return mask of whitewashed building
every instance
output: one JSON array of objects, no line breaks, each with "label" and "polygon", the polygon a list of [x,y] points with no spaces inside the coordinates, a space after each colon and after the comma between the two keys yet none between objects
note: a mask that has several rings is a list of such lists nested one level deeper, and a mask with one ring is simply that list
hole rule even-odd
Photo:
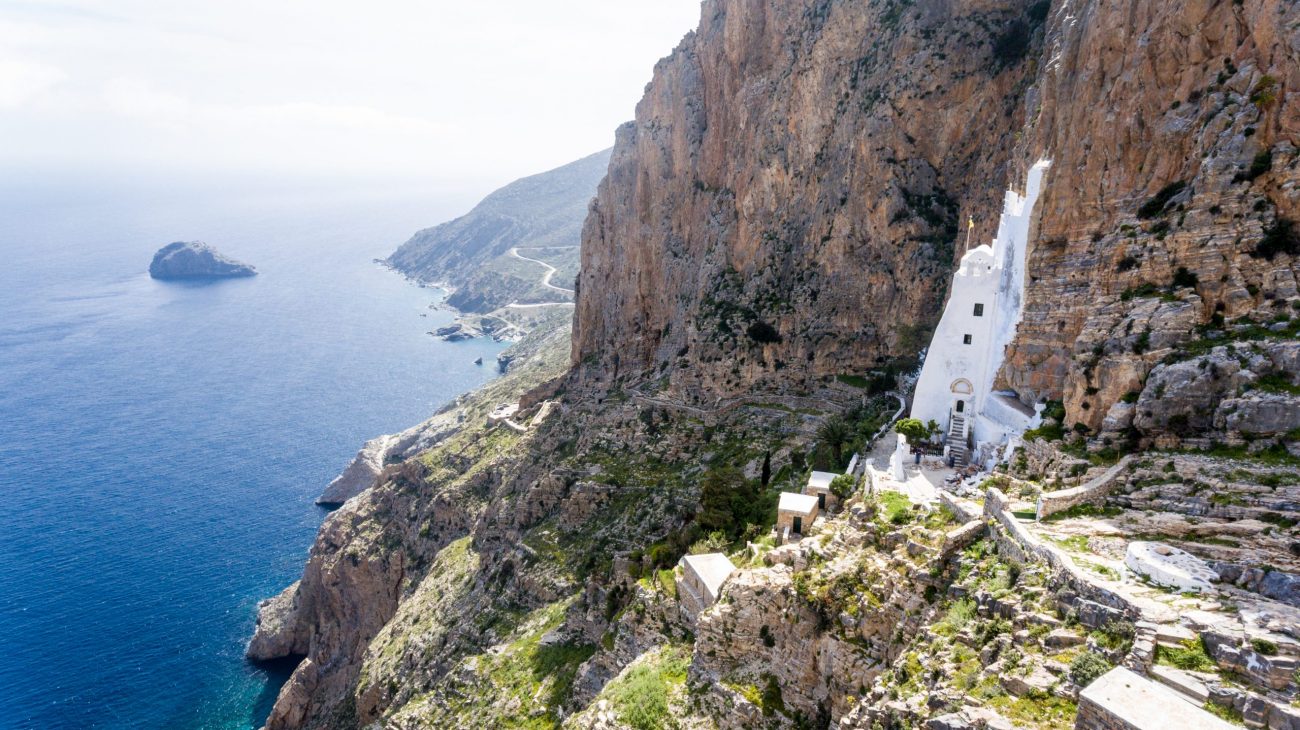
[{"label": "whitewashed building", "polygon": [[996,237],[991,244],[983,244],[967,250],[954,274],[947,305],[930,344],[916,388],[911,415],[923,422],[936,421],[945,436],[946,448],[957,464],[965,464],[972,449],[982,444],[1003,444],[1037,422],[1036,411],[1021,404],[1014,392],[994,392],[993,383],[1022,315],[1027,244],[1033,211],[1049,161],[1040,161],[1030,169],[1023,196],[1013,191],[1007,191]]},{"label": "whitewashed building", "polygon": [[819,513],[819,502],[816,496],[791,492],[782,492],[779,497],[777,521],[775,528],[779,544],[799,539],[811,529]]},{"label": "whitewashed building", "polygon": [[838,501],[830,489],[831,482],[839,475],[835,473],[819,471],[812,471],[803,490],[803,494],[815,496],[818,501],[818,509],[825,512],[830,506],[834,506]]}]

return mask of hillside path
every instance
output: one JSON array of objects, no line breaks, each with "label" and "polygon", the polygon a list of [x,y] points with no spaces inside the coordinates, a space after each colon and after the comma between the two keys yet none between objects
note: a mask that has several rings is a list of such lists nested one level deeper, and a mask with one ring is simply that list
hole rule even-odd
[{"label": "hillside path", "polygon": [[546,268],[546,272],[542,280],[542,284],[544,287],[574,295],[574,290],[561,287],[552,284],[551,280],[557,269],[553,266],[543,261],[523,256],[519,252],[519,247],[510,248],[509,254],[514,257],[522,260],[538,264]]}]

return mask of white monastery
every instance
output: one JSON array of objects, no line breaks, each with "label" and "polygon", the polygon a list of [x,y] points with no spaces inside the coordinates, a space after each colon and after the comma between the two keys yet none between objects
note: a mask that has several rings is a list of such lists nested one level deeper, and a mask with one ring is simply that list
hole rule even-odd
[{"label": "white monastery", "polygon": [[981,465],[987,465],[997,447],[1005,444],[1039,422],[1038,414],[1020,402],[1014,392],[993,390],[994,380],[1022,316],[1026,250],[1032,214],[1049,161],[1039,161],[1030,169],[1023,196],[1009,189],[1006,194],[995,241],[968,249],[953,277],[948,302],[931,342],[916,388],[910,416],[923,422],[936,421],[945,437],[945,452],[958,465],[965,465],[974,451]]}]

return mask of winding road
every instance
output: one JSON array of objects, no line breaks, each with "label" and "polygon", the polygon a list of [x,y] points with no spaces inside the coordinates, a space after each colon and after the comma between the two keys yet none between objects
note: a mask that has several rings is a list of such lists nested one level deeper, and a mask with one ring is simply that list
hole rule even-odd
[{"label": "winding road", "polygon": [[543,266],[547,270],[541,282],[544,287],[574,295],[574,290],[561,287],[552,284],[551,280],[553,276],[557,271],[555,267],[541,260],[526,257],[520,254],[518,246],[510,249],[509,254],[516,258]]}]

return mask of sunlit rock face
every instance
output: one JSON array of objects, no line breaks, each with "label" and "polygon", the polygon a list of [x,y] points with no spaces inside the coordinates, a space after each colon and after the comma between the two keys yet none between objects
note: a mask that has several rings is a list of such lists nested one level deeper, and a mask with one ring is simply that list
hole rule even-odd
[{"label": "sunlit rock face", "polygon": [[[1217,312],[1229,318],[1264,312],[1297,296],[1295,268],[1283,222],[1300,216],[1294,141],[1300,120],[1291,90],[1300,82],[1296,4],[1271,0],[1243,4],[1154,0],[1102,3],[820,3],[804,6],[770,0],[714,0],[704,5],[700,28],[659,64],[633,123],[624,126],[585,228],[573,357],[590,379],[668,375],[668,386],[702,401],[763,386],[791,390],[805,378],[863,371],[888,358],[916,355],[936,321],[971,218],[975,242],[993,239],[1004,188],[1018,187],[1034,160],[1054,159],[1049,187],[1038,202],[1028,241],[1024,316],[994,388],[1014,390],[1026,404],[1059,397],[1067,403],[1067,421],[1097,429],[1112,405],[1140,386],[1169,343],[1188,339]],[[1156,295],[1120,297],[1147,285]]]}]

